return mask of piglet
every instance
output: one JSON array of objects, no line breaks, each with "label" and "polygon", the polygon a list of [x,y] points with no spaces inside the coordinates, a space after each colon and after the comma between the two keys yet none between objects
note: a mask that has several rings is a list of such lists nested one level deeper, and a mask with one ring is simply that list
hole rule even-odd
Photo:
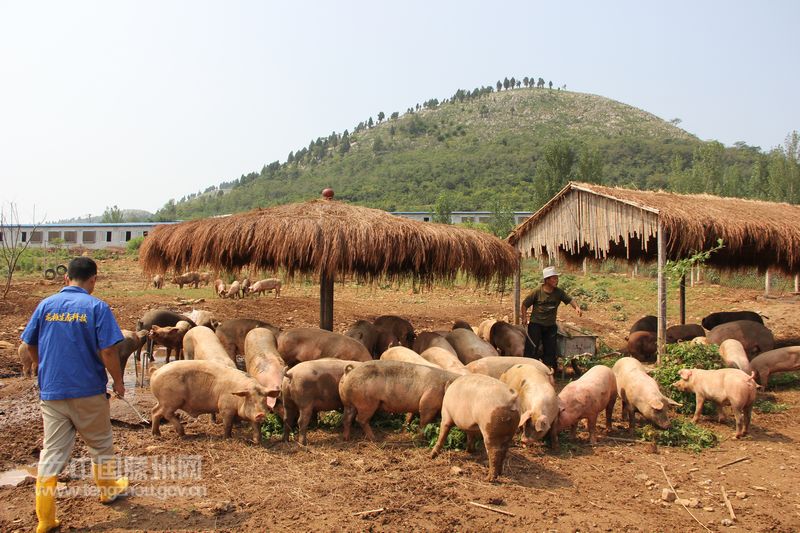
[{"label": "piglet", "polygon": [[623,420],[627,417],[629,424],[629,431],[633,432],[635,428],[635,415],[637,411],[648,420],[662,429],[670,428],[670,423],[668,415],[668,406],[680,406],[683,405],[667,397],[662,394],[656,381],[646,373],[641,363],[632,357],[623,357],[617,361],[612,369],[616,379],[618,395],[622,401]]},{"label": "piglet", "polygon": [[28,348],[28,344],[22,341],[18,348],[18,356],[23,368],[23,376],[27,378],[36,377],[38,376],[38,362],[34,362],[32,357]]},{"label": "piglet", "polygon": [[600,365],[591,368],[577,380],[571,382],[563,388],[558,397],[561,409],[556,427],[554,431],[558,432],[562,429],[570,428],[572,439],[575,439],[578,420],[587,419],[587,425],[591,444],[596,444],[596,424],[599,413],[605,410],[606,416],[606,432],[611,430],[612,415],[617,397],[617,384],[613,371],[607,367]]},{"label": "piglet", "polygon": [[749,375],[738,369],[725,368],[715,370],[693,369],[681,369],[679,373],[680,379],[671,385],[682,392],[694,392],[696,397],[696,408],[692,421],[698,423],[703,405],[706,400],[717,403],[719,421],[724,422],[723,405],[730,405],[733,411],[736,422],[736,432],[733,438],[737,439],[747,434],[750,423],[753,402],[755,401],[757,385],[754,380],[755,372]]},{"label": "piglet", "polygon": [[516,392],[497,379],[478,374],[460,376],[451,383],[446,391],[442,403],[440,432],[430,457],[435,458],[440,452],[452,427],[457,426],[467,434],[467,451],[474,452],[475,436],[481,434],[488,454],[489,468],[487,480],[493,481],[501,474],[506,454],[519,425],[520,415]]}]

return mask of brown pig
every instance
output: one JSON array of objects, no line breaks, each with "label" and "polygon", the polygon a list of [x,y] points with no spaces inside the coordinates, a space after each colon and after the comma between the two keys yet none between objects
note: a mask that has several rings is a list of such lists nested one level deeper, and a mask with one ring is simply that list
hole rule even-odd
[{"label": "brown pig", "polygon": [[447,341],[443,336],[438,333],[430,331],[426,331],[420,333],[415,339],[412,349],[416,352],[421,354],[430,347],[436,347],[444,349],[457,356],[455,349]]},{"label": "brown pig", "polygon": [[250,294],[262,294],[265,292],[275,291],[275,298],[280,297],[281,287],[281,281],[276,278],[269,278],[267,279],[257,281],[250,286],[249,290]]},{"label": "brown pig", "polygon": [[683,392],[694,392],[696,399],[696,408],[692,421],[696,424],[700,417],[704,402],[708,400],[717,404],[719,422],[724,422],[723,405],[730,405],[736,421],[736,432],[733,438],[737,439],[747,434],[749,429],[752,411],[752,406],[755,400],[757,386],[754,379],[755,373],[749,375],[738,369],[730,368],[712,370],[696,369],[681,369],[679,373],[680,379],[671,385],[677,389]]},{"label": "brown pig", "polygon": [[276,338],[281,334],[279,329],[265,322],[256,319],[239,318],[222,321],[217,327],[215,331],[217,336],[231,359],[236,362],[236,355],[245,355],[245,339],[248,332],[255,328],[265,328],[270,330]]},{"label": "brown pig", "polygon": [[[175,412],[179,409],[194,417],[204,413],[221,414],[224,425],[224,434],[226,438],[231,437],[233,423],[237,418],[250,421],[253,429],[253,443],[261,443],[260,425],[266,414],[265,403],[269,392],[253,378],[234,368],[225,367],[210,361],[176,361],[171,364],[163,366],[151,373],[150,389],[157,402],[152,411],[152,434],[160,437],[160,423],[163,417],[170,422],[181,437],[185,435],[184,429]],[[207,329],[200,327],[192,330]]]},{"label": "brown pig", "polygon": [[20,362],[22,365],[22,375],[27,378],[38,377],[38,362],[34,362],[33,358],[28,349],[28,344],[22,341],[18,348],[18,355]]},{"label": "brown pig", "polygon": [[200,282],[200,276],[197,272],[191,271],[183,274],[174,276],[172,282],[178,285],[182,289],[184,285],[192,285],[197,289]]},{"label": "brown pig", "polygon": [[728,339],[719,344],[719,352],[721,357],[724,362],[726,367],[731,368],[737,368],[749,375],[752,371],[752,367],[742,344],[737,339]]},{"label": "brown pig", "polygon": [[372,323],[366,320],[358,320],[345,334],[345,335],[361,342],[373,357],[378,357],[385,350],[378,348],[379,340],[381,333]]},{"label": "brown pig", "polygon": [[715,327],[706,335],[710,344],[719,344],[728,339],[735,339],[741,342],[746,352],[751,359],[760,353],[772,350],[774,347],[774,337],[771,330],[758,322],[751,320],[735,320],[735,321],[723,323]]},{"label": "brown pig", "polygon": [[553,370],[539,360],[526,357],[498,356],[493,356],[480,359],[465,366],[471,373],[487,375],[497,379],[510,368],[515,365],[531,365],[545,375],[549,376],[548,380],[551,385],[555,385]]},{"label": "brown pig", "polygon": [[247,373],[268,390],[267,406],[273,410],[277,399],[280,394],[283,378],[287,367],[277,349],[277,342],[272,332],[266,328],[254,328],[247,333],[245,340],[244,353]]},{"label": "brown pig", "polygon": [[154,345],[163,345],[166,349],[165,363],[169,362],[170,355],[174,352],[175,356],[175,360],[183,359],[183,339],[185,335],[192,327],[188,321],[180,321],[174,326],[161,327],[156,325],[151,326],[151,330],[148,333],[148,337]]},{"label": "brown pig", "polygon": [[630,334],[626,350],[628,354],[640,361],[646,362],[655,360],[657,349],[657,337],[656,333],[645,331],[638,331]]},{"label": "brown pig", "polygon": [[523,356],[527,334],[519,328],[505,321],[496,321],[490,330],[489,339],[490,344],[495,347],[501,356]]},{"label": "brown pig", "polygon": [[164,277],[162,274],[157,274],[153,276],[152,281],[153,287],[156,289],[163,289]]},{"label": "brown pig", "polygon": [[462,363],[466,365],[481,358],[486,357],[497,356],[498,352],[492,345],[481,339],[470,329],[457,328],[448,333],[446,339],[453,347]]},{"label": "brown pig", "polygon": [[430,362],[412,350],[401,346],[397,346],[388,349],[380,356],[380,360],[385,361],[398,361],[441,369],[440,366]]},{"label": "brown pig", "polygon": [[408,348],[412,348],[416,336],[412,324],[407,320],[401,317],[393,315],[384,315],[376,318],[373,323],[378,329],[383,331],[399,341],[400,345]]},{"label": "brown pig", "polygon": [[230,284],[227,290],[226,297],[232,299],[237,299],[241,298],[241,287],[239,281],[235,280]]},{"label": "brown pig", "polygon": [[522,429],[522,441],[525,445],[549,436],[551,448],[558,449],[558,433],[556,429],[560,409],[557,395],[553,386],[549,381],[549,377],[530,365],[512,365],[499,379],[517,393],[520,411],[520,418],[519,425]]},{"label": "brown pig", "polygon": [[461,361],[457,357],[456,355],[442,348],[436,346],[432,346],[420,354],[420,356],[427,361],[434,364],[447,371],[462,375],[471,373]]},{"label": "brown pig", "polygon": [[339,410],[343,407],[339,393],[339,384],[346,367],[353,365],[357,366],[359,362],[335,359],[325,358],[300,363],[288,370],[282,384],[282,400],[284,412],[283,420],[284,424],[283,440],[287,441],[291,429],[297,422],[299,431],[299,442],[303,445],[307,444],[307,428],[314,414],[321,411]]},{"label": "brown pig", "polygon": [[789,346],[765,352],[755,357],[751,362],[751,367],[756,373],[760,383],[763,387],[767,387],[770,374],[800,370],[800,346]]},{"label": "brown pig", "polygon": [[353,367],[349,365],[345,367],[345,373],[339,384],[339,393],[344,407],[343,420],[343,440],[349,440],[352,423],[355,417],[369,441],[376,439],[368,422],[378,409],[391,413],[417,413],[420,417],[420,431],[440,413],[445,389],[458,375],[437,368],[396,361],[369,361]]},{"label": "brown pig", "polygon": [[213,362],[223,366],[235,369],[236,365],[228,355],[224,347],[213,330],[203,326],[196,326],[184,334],[183,341],[183,351],[186,359],[193,360],[201,360]]},{"label": "brown pig", "polygon": [[662,429],[670,428],[668,409],[669,405],[680,406],[680,404],[662,394],[656,381],[646,373],[641,363],[632,357],[623,357],[617,361],[612,369],[616,379],[618,395],[622,401],[622,408],[623,420],[627,417],[629,424],[629,431],[633,432],[635,428],[635,415],[637,411],[648,420]]},{"label": "brown pig", "polygon": [[199,278],[199,280],[204,286],[208,286],[211,281],[212,275],[210,272],[203,272],[198,274]]},{"label": "brown pig", "polygon": [[220,279],[216,279],[214,283],[214,290],[218,297],[224,298],[227,293],[227,289],[224,282]]},{"label": "brown pig", "polygon": [[285,362],[290,366],[306,361],[329,357],[343,360],[366,361],[372,360],[372,356],[360,342],[347,336],[316,328],[295,328],[283,332],[278,339],[278,349]]},{"label": "brown pig", "polygon": [[501,475],[506,454],[519,425],[520,416],[517,393],[497,379],[482,375],[466,375],[458,377],[447,389],[442,402],[440,432],[430,457],[435,458],[440,452],[452,427],[456,426],[467,434],[467,452],[474,452],[475,438],[478,434],[482,435],[489,459],[487,480],[492,481]]},{"label": "brown pig", "polygon": [[586,419],[591,444],[596,444],[596,424],[598,415],[605,409],[606,421],[605,427],[607,432],[611,430],[612,416],[617,397],[617,383],[613,372],[610,368],[600,365],[591,368],[578,379],[567,384],[558,395],[561,409],[555,431],[570,428],[572,439],[575,440],[578,420]]},{"label": "brown pig", "polygon": [[684,324],[671,326],[666,330],[666,343],[671,344],[679,342],[691,341],[692,339],[705,335],[705,330],[700,324]]}]

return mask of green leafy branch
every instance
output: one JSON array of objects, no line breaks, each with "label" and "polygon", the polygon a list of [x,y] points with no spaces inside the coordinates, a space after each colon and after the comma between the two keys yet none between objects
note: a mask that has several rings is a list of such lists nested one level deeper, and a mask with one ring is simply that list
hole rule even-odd
[{"label": "green leafy branch", "polygon": [[665,270],[668,276],[673,279],[681,279],[689,273],[695,265],[702,265],[709,259],[711,255],[725,247],[723,239],[719,238],[716,246],[704,251],[693,251],[690,256],[676,261],[668,260],[665,265]]}]

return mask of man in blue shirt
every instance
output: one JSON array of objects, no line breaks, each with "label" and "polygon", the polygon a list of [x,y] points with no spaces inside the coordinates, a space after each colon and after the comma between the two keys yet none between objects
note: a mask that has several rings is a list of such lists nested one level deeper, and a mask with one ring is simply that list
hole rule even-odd
[{"label": "man in blue shirt", "polygon": [[124,339],[108,304],[92,296],[97,279],[97,265],[90,257],[76,257],[68,264],[67,285],[58,293],[45,299],[38,305],[21,337],[28,345],[31,357],[39,366],[38,380],[44,429],[44,439],[39,461],[36,488],[37,532],[44,533],[61,525],[55,517],[55,501],[57,477],[69,459],[74,445],[75,433],[79,433],[89,449],[95,481],[100,491],[100,502],[110,503],[128,488],[128,480],[124,477],[117,479],[108,398],[106,394],[107,379],[106,370],[112,375],[115,394],[123,398],[125,391],[116,344]]}]

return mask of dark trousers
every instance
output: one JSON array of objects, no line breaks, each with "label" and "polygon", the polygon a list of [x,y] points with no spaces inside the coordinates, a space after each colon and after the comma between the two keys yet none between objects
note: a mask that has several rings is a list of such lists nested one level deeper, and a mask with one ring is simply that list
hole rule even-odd
[{"label": "dark trousers", "polygon": [[526,338],[524,356],[540,359],[538,352],[541,345],[543,354],[542,352],[541,360],[548,366],[556,370],[557,368],[557,325],[549,326],[545,326],[540,324],[528,323],[528,338]]}]

